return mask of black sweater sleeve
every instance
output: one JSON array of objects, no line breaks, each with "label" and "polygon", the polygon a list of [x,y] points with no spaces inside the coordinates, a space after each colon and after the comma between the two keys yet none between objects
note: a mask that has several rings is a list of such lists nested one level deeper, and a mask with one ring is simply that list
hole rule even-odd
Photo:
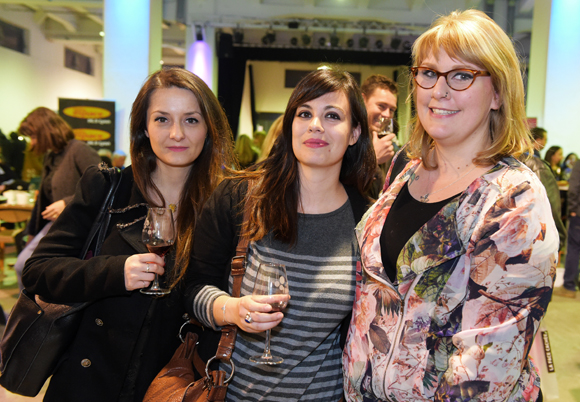
[{"label": "black sweater sleeve", "polygon": [[104,297],[127,294],[124,281],[124,264],[129,255],[100,255],[87,260],[79,258],[93,223],[102,204],[110,184],[104,174],[100,172],[95,165],[86,170],[77,187],[73,201],[65,208],[48,233],[39,243],[33,254],[27,261],[23,271],[23,284],[28,291],[42,296],[52,301],[62,303],[91,301]]}]

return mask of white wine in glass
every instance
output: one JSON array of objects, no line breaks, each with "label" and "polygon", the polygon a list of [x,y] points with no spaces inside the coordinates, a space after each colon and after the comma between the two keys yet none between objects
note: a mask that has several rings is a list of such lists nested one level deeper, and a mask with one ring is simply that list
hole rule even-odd
[{"label": "white wine in glass", "polygon": [[[270,263],[261,263],[257,273],[253,291],[253,296],[266,296],[285,295],[289,294],[289,289],[285,266],[280,264]],[[284,361],[282,357],[273,356],[270,352],[270,341],[271,331],[269,328],[266,332],[265,348],[262,355],[250,357],[250,361],[255,363],[273,365],[282,363]],[[271,303],[272,308],[271,313],[282,311],[287,305],[287,297],[282,301]]]}]

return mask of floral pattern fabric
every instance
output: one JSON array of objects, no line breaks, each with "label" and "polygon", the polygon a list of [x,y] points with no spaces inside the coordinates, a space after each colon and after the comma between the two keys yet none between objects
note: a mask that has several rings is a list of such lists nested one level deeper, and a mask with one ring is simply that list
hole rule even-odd
[{"label": "floral pattern fabric", "polygon": [[409,239],[398,257],[396,285],[388,279],[381,261],[380,235],[391,206],[402,188],[421,162],[416,159],[410,162],[363,218],[356,229],[361,251],[361,262],[357,268],[357,283],[353,314],[343,358],[346,401],[536,401],[540,385],[537,371],[527,356],[536,331],[550,301],[557,259],[558,237],[545,191],[538,178],[516,159],[508,157],[470,184],[468,188],[444,207]]}]

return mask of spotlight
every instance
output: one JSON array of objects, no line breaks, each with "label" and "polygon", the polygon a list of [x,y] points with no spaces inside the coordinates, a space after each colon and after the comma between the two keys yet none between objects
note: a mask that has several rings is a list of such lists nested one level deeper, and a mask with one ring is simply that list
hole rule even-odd
[{"label": "spotlight", "polygon": [[234,43],[240,44],[243,43],[244,38],[244,34],[242,30],[240,29],[236,29],[233,34],[234,36]]},{"label": "spotlight", "polygon": [[276,38],[276,36],[275,32],[271,29],[270,28],[262,38],[262,43],[265,45],[269,45],[275,42]]},{"label": "spotlight", "polygon": [[312,39],[307,33],[303,34],[301,40],[302,38],[302,43],[306,46],[310,45]]},{"label": "spotlight", "polygon": [[295,29],[299,28],[299,22],[297,21],[292,21],[288,22],[288,28],[291,29]]},{"label": "spotlight", "polygon": [[330,42],[332,47],[337,47],[339,44],[339,37],[334,34],[330,36]]},{"label": "spotlight", "polygon": [[290,41],[291,45],[293,46],[297,46],[298,44],[298,38],[294,37],[292,37]]},{"label": "spotlight", "polygon": [[382,39],[381,41],[380,39],[375,42],[375,47],[378,49],[382,49],[383,45]]},{"label": "spotlight", "polygon": [[405,41],[403,44],[403,49],[406,51],[410,51],[412,48],[412,43],[409,41]]},{"label": "spotlight", "polygon": [[326,44],[326,39],[324,37],[320,37],[318,40],[319,47],[320,46],[325,46]]},{"label": "spotlight", "polygon": [[394,50],[398,49],[398,48],[401,44],[401,39],[397,37],[393,37],[391,40],[390,47]]},{"label": "spotlight", "polygon": [[195,25],[196,37],[196,41],[203,41],[204,39],[203,30],[201,25]]},{"label": "spotlight", "polygon": [[364,48],[366,48],[368,46],[369,40],[366,36],[362,36],[364,37],[359,38],[359,47]]}]

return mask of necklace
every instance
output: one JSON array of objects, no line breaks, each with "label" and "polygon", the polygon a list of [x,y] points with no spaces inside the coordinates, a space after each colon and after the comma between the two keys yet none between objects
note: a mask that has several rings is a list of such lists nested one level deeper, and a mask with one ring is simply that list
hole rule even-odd
[{"label": "necklace", "polygon": [[429,199],[429,196],[437,193],[449,187],[457,182],[466,176],[474,170],[477,166],[478,165],[474,165],[474,167],[451,183],[444,187],[433,192],[428,192],[424,195],[420,197],[419,201],[423,203],[427,203]]},{"label": "necklace", "polygon": [[173,213],[175,213],[177,208],[177,204],[169,204],[169,208],[171,209]]}]

